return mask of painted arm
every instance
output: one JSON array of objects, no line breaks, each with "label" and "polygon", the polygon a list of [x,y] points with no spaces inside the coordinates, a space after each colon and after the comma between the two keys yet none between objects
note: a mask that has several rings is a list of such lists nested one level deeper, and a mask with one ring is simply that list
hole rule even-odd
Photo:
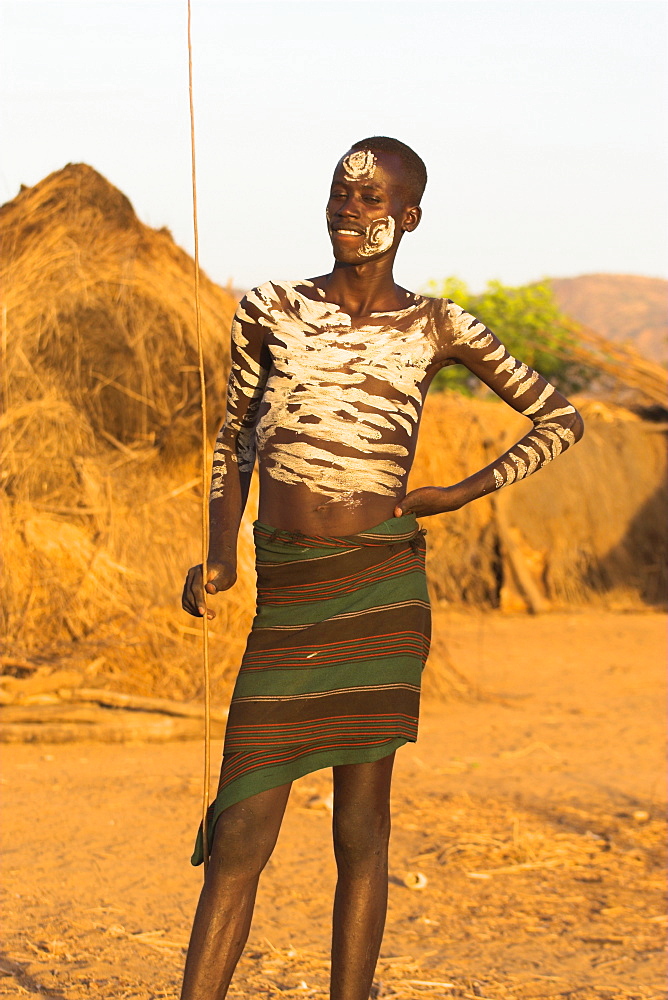
[{"label": "painted arm", "polygon": [[583,421],[573,405],[539,374],[512,356],[494,334],[479,321],[447,300],[442,346],[444,358],[463,364],[515,410],[530,418],[533,428],[494,462],[461,482],[447,487],[428,487],[411,491],[396,508],[395,514],[413,512],[421,516],[459,509],[471,501],[524,478],[554,459],[582,437]]},{"label": "painted arm", "polygon": [[[231,348],[231,365],[227,391],[226,417],[218,433],[214,451],[209,506],[209,542],[206,590],[211,594],[229,589],[236,581],[237,541],[240,522],[246,505],[256,455],[255,442],[255,428],[270,365],[269,352],[264,342],[264,329],[260,323],[257,308],[244,299],[239,306],[232,325]],[[200,564],[189,570],[181,604],[189,613],[199,617],[203,615],[202,568]],[[214,611],[209,609],[208,618],[215,617]]]}]

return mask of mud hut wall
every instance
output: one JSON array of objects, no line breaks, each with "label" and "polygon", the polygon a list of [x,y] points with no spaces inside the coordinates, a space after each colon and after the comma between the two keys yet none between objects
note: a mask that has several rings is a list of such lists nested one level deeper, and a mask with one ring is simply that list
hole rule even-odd
[{"label": "mud hut wall", "polygon": [[[455,392],[430,395],[426,404],[414,466],[409,480],[409,490],[425,486],[446,486],[461,480],[488,464],[491,459],[500,436],[506,431],[509,419],[504,408],[492,403],[468,399]],[[498,555],[495,542],[492,503],[484,498],[461,510],[426,519],[422,525],[427,531],[429,584],[432,600],[442,603],[463,604],[485,608],[495,607],[498,601]]]},{"label": "mud hut wall", "polygon": [[632,605],[637,602],[665,603],[668,581],[666,571],[668,507],[665,428],[641,419],[623,408],[597,402],[577,401],[585,420],[586,434],[576,447],[533,476],[498,495],[508,521],[521,535],[530,549],[541,555],[544,567],[543,582],[547,595],[558,603],[575,605],[600,601],[607,604]]},{"label": "mud hut wall", "polygon": [[[597,603],[635,604],[665,602],[666,586],[667,511],[665,430],[620,407],[584,399],[576,401],[585,418],[586,434],[579,444],[529,478],[456,512],[439,515],[424,522],[428,535],[428,564],[432,597],[441,602],[496,608],[504,577],[495,518],[496,504],[529,562],[540,569],[538,583],[549,600],[558,605]],[[428,400],[410,488],[454,483],[486,465],[522,436],[531,424],[504,404],[470,399],[446,393]]]}]

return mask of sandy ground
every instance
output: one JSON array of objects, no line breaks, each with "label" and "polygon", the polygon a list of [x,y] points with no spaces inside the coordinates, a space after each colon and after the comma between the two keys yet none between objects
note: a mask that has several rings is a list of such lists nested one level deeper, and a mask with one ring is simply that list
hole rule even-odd
[{"label": "sandy ground", "polygon": [[[388,923],[374,992],[376,997],[595,998],[652,998],[664,995],[664,703],[665,619],[658,614],[552,614],[537,618],[494,615],[468,616],[437,613],[437,641],[431,669],[436,670],[443,649],[485,696],[468,702],[425,700],[419,742],[397,752]],[[0,968],[0,997],[59,1000],[176,998],[187,937],[202,875],[188,861],[200,807],[201,748],[194,743],[114,745],[82,744],[9,746],[3,750],[4,938]],[[319,772],[296,783],[278,846],[263,878],[251,938],[229,995],[236,1000],[294,997],[325,999],[330,908],[335,874],[330,842],[329,772]]]}]

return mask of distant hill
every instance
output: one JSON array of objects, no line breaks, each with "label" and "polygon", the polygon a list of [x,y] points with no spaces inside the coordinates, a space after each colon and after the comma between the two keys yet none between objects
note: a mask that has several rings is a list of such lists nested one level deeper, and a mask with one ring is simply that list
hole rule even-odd
[{"label": "distant hill", "polygon": [[553,278],[551,283],[560,308],[574,319],[614,342],[630,344],[645,358],[664,365],[668,364],[668,280],[631,275],[591,274],[572,278]]}]

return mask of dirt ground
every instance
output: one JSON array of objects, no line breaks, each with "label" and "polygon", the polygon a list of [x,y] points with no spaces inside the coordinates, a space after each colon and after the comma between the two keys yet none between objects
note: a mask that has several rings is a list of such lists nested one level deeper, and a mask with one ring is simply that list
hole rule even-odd
[{"label": "dirt ground", "polygon": [[[419,742],[397,752],[388,922],[374,992],[377,998],[437,998],[649,1000],[665,995],[664,821],[664,706],[665,618],[659,614],[561,613],[538,617],[441,613],[435,615],[436,648],[428,670],[437,671],[446,648],[452,664],[479,688],[480,697],[468,701],[424,699]],[[113,745],[79,744],[9,746],[3,750],[4,940],[0,965],[0,997],[60,1000],[154,1000],[177,997],[185,946],[202,876],[188,861],[200,807],[201,747],[195,743]],[[232,1000],[307,997],[325,1000],[330,911],[335,873],[330,843],[329,772],[319,772],[296,782],[279,844],[262,880],[251,938],[229,995]]]}]

